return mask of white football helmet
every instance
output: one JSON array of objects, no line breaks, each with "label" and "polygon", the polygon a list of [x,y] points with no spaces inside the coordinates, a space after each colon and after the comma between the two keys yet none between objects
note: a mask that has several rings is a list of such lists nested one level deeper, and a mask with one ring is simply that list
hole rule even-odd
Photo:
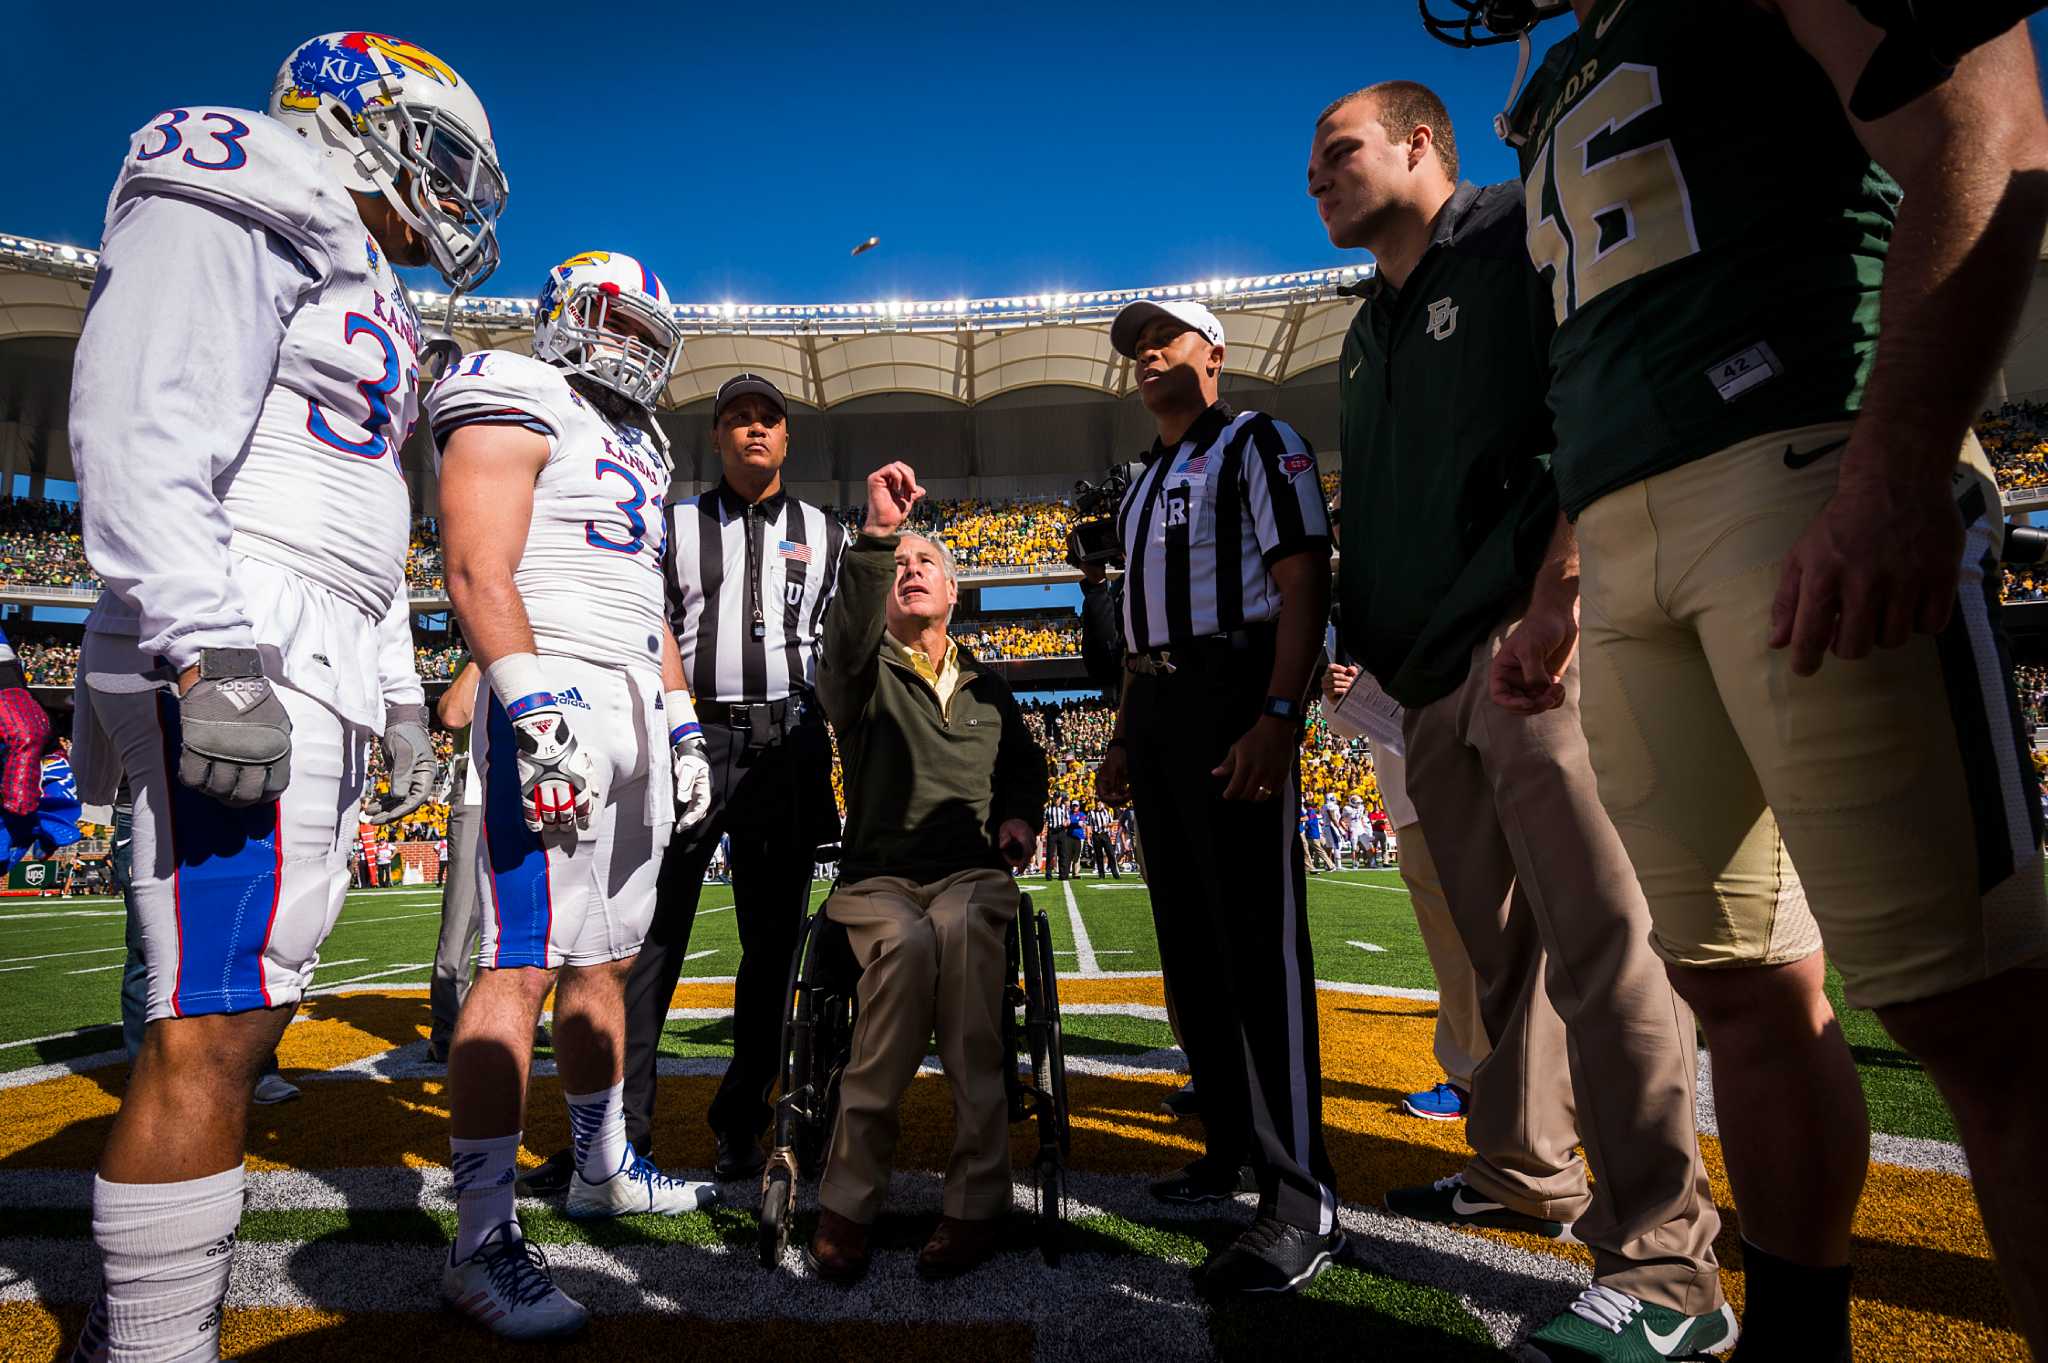
[{"label": "white football helmet", "polygon": [[429,244],[435,267],[456,294],[476,288],[495,268],[500,257],[495,225],[509,192],[484,109],[476,94],[446,63],[413,43],[381,34],[348,31],[315,37],[298,47],[278,70],[267,111],[312,143],[347,189],[382,195]]},{"label": "white football helmet", "polygon": [[652,270],[623,253],[597,251],[575,255],[552,270],[538,298],[532,352],[539,359],[589,379],[650,412],[670,379],[684,342],[667,290]]}]

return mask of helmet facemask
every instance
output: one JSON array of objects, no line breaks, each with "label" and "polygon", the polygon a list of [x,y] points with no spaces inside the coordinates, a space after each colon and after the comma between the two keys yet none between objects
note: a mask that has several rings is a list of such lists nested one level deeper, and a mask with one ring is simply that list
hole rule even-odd
[{"label": "helmet facemask", "polygon": [[623,291],[614,282],[584,282],[570,286],[560,304],[560,312],[551,325],[545,359],[608,389],[649,413],[669,381],[683,346],[683,337],[673,318],[648,298]]},{"label": "helmet facemask", "polygon": [[506,180],[494,157],[452,114],[430,105],[401,98],[371,105],[351,120],[362,146],[357,168],[377,183],[394,208],[427,242],[433,263],[455,293],[470,292],[488,278],[500,260],[495,224],[507,198]]}]

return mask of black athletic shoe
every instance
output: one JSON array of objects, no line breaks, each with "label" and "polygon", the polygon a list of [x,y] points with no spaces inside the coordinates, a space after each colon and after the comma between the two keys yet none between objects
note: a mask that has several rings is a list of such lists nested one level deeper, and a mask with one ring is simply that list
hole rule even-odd
[{"label": "black athletic shoe", "polygon": [[1460,1173],[1429,1184],[1391,1189],[1384,1198],[1386,1209],[1397,1216],[1446,1224],[1528,1232],[1551,1239],[1570,1239],[1571,1223],[1536,1217],[1485,1199],[1470,1190]]},{"label": "black athletic shoe", "polygon": [[1163,1111],[1176,1118],[1183,1119],[1199,1116],[1201,1110],[1200,1101],[1193,1081],[1190,1081],[1164,1099],[1161,1105]]},{"label": "black athletic shoe", "polygon": [[1203,1295],[1216,1296],[1240,1293],[1282,1293],[1294,1291],[1320,1274],[1343,1248],[1346,1240],[1340,1228],[1323,1235],[1290,1225],[1274,1217],[1262,1215],[1227,1248],[1207,1262],[1196,1281]]},{"label": "black athletic shoe", "polygon": [[758,1137],[726,1133],[715,1135],[716,1156],[713,1172],[717,1181],[728,1182],[743,1180],[760,1174],[767,1162]]},{"label": "black athletic shoe", "polygon": [[519,1196],[536,1197],[552,1197],[564,1195],[568,1192],[576,1168],[573,1150],[565,1149],[556,1153],[540,1166],[519,1178],[514,1189]]},{"label": "black athletic shoe", "polygon": [[1235,1169],[1221,1168],[1198,1160],[1175,1174],[1151,1183],[1148,1190],[1155,1199],[1172,1204],[1191,1205],[1228,1200],[1242,1192],[1258,1192],[1256,1176],[1248,1166]]}]

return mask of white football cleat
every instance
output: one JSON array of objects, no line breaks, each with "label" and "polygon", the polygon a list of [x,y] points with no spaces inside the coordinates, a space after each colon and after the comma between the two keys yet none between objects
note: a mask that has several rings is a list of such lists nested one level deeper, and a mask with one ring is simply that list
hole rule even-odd
[{"label": "white football cleat", "polygon": [[446,1302],[502,1337],[517,1339],[562,1337],[580,1330],[588,1323],[588,1310],[556,1287],[541,1251],[527,1244],[516,1222],[508,1222],[492,1232],[472,1256],[459,1264],[452,1261],[445,1266],[441,1291]]},{"label": "white football cleat", "polygon": [[676,1215],[700,1210],[714,1204],[720,1195],[716,1183],[689,1182],[665,1176],[652,1162],[629,1147],[624,1165],[610,1177],[596,1184],[585,1179],[579,1168],[572,1179],[565,1210],[567,1216],[579,1219],[649,1213]]}]

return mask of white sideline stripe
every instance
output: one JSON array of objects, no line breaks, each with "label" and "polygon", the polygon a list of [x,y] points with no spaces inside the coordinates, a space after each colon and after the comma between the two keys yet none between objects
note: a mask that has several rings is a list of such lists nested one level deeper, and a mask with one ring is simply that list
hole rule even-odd
[{"label": "white sideline stripe", "polygon": [[98,1024],[68,1032],[47,1035],[0,1043],[0,1050],[5,1050],[40,1044],[51,1041],[64,1040],[82,1037],[93,1032],[119,1030],[120,1024]]},{"label": "white sideline stripe", "polygon": [[373,972],[331,985],[307,990],[306,995],[323,994],[350,984],[358,984],[366,981],[379,979],[393,975],[431,968],[431,962],[426,963],[405,963],[377,972]]},{"label": "white sideline stripe", "polygon": [[363,918],[349,919],[345,917],[337,921],[337,931],[340,927],[431,917],[440,917],[439,909],[429,912],[404,914],[373,918]]},{"label": "white sideline stripe", "polygon": [[712,948],[688,953],[685,958],[686,962],[702,959],[718,953],[718,949]]},{"label": "white sideline stripe", "polygon": [[1141,884],[1099,883],[1089,887],[1097,891],[1143,891],[1150,890],[1148,886]]},{"label": "white sideline stripe", "polygon": [[1384,953],[1388,951],[1386,947],[1371,943],[1355,940],[1347,939],[1347,945],[1371,953]]},{"label": "white sideline stripe", "polygon": [[67,975],[72,976],[124,969],[127,963],[125,961],[117,963],[66,971]]},{"label": "white sideline stripe", "polygon": [[1336,873],[1325,873],[1323,878],[1315,883],[1404,895],[1408,895],[1409,891],[1403,887],[1387,886],[1364,882],[1330,878]]},{"label": "white sideline stripe", "polygon": [[125,916],[125,909],[107,910],[75,910],[27,912],[15,914],[0,915],[0,928],[22,921],[64,918],[112,918]]},{"label": "white sideline stripe", "polygon": [[0,959],[0,966],[95,954],[125,953],[126,946],[105,948],[79,950],[13,958]]},{"label": "white sideline stripe", "polygon": [[706,916],[733,911],[733,906],[727,905],[706,909],[700,909],[695,916],[699,918]]},{"label": "white sideline stripe", "polygon": [[1079,974],[1092,976],[1100,974],[1100,967],[1074,894],[1071,880],[1065,880],[1062,884],[1072,935],[1076,944]]},{"label": "white sideline stripe", "polygon": [[[1130,955],[1136,953],[1130,949],[1101,949],[1094,953],[1098,956],[1121,955]],[[1053,954],[1057,956],[1075,956],[1077,952],[1070,950],[1055,950]]]}]

